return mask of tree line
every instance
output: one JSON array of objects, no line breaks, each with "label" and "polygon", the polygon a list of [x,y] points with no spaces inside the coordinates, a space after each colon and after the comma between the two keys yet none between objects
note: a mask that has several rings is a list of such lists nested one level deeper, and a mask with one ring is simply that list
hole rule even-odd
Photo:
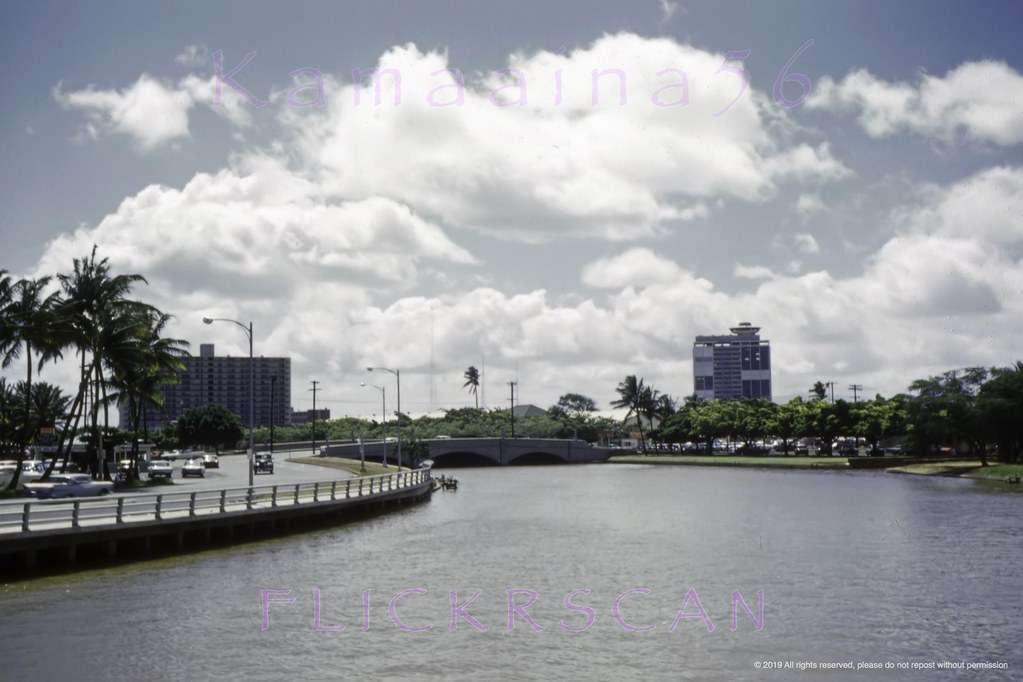
[{"label": "tree line", "polygon": [[[110,408],[126,404],[129,421],[125,430],[135,432],[141,430],[145,404],[163,407],[162,384],[175,382],[189,342],[164,335],[171,316],[144,302],[130,298],[133,287],[148,282],[139,274],[113,274],[107,259],[98,259],[95,246],[87,257],[73,259],[69,273],[13,280],[6,270],[0,270],[0,356],[4,368],[23,358],[27,377],[13,386],[0,377],[0,445],[4,459],[14,455],[19,465],[9,488],[16,487],[27,448],[53,438],[57,451],[43,477],[48,478],[59,464],[69,461],[74,441],[84,438],[94,474],[110,476],[102,468],[108,446],[125,438],[110,426]],[[33,384],[33,378],[48,362],[73,362],[78,374],[78,387],[72,396],[64,396],[59,389],[48,384]],[[132,475],[137,476],[137,443],[132,439]]]}]

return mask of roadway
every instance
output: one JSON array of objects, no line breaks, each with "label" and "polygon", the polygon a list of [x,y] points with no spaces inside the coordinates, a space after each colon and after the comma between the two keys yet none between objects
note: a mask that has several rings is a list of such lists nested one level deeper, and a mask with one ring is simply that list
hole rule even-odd
[{"label": "roadway", "polygon": [[[244,455],[224,455],[219,458],[220,468],[206,469],[204,477],[182,477],[183,459],[172,461],[173,470],[172,477],[173,485],[148,486],[126,491],[116,491],[102,499],[122,497],[130,498],[139,495],[173,494],[248,487],[248,458]],[[274,453],[274,474],[254,474],[253,486],[289,485],[321,481],[344,480],[355,478],[354,474],[338,468],[304,464],[287,461],[286,456],[307,456],[306,452]],[[97,499],[88,497],[76,498],[62,498],[54,500],[37,500],[32,497],[25,496],[0,501],[0,514],[20,509],[26,502],[32,502],[34,509],[38,505],[68,505],[76,499],[84,500]]]},{"label": "roadway", "polygon": [[[147,487],[136,490],[141,493],[174,492],[187,492],[248,486],[248,459],[246,455],[224,455],[219,457],[220,467],[205,470],[205,477],[182,477],[183,459],[173,460],[172,486],[165,487]],[[306,452],[274,453],[274,474],[255,473],[253,481],[253,486],[279,485],[319,481],[344,480],[355,477],[352,473],[332,467],[303,464],[287,461],[286,457],[292,456],[301,457],[311,454]]]}]

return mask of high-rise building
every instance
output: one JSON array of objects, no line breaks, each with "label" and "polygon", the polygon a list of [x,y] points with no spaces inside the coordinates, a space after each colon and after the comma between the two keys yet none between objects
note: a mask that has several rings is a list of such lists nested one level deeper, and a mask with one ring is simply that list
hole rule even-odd
[{"label": "high-rise building", "polygon": [[[249,426],[249,400],[250,360],[248,356],[214,356],[214,344],[201,344],[199,355],[182,358],[185,369],[178,374],[178,383],[160,385],[164,398],[163,410],[149,405],[143,418],[143,424],[150,429],[159,429],[176,420],[185,412],[193,407],[218,403],[238,415],[244,428]],[[290,418],[290,357],[254,357],[253,361],[254,385],[253,389],[255,426],[270,426],[272,417],[274,425],[288,425]],[[127,406],[120,406],[120,425],[125,429],[128,424]]]},{"label": "high-rise building", "polygon": [[769,341],[759,338],[760,327],[754,327],[748,322],[742,322],[736,327],[731,327],[729,335],[697,335],[693,347],[694,391],[697,397],[708,400],[721,399],[762,398],[770,400],[772,395]]}]

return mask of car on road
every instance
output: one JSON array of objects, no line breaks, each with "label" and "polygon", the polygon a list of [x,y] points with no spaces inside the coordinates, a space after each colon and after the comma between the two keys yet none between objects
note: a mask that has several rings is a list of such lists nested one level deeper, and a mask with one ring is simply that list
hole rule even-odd
[{"label": "car on road", "polygon": [[265,453],[260,453],[255,455],[255,459],[253,469],[255,473],[265,473],[274,474],[274,464],[272,455]]},{"label": "car on road", "polygon": [[27,483],[25,487],[29,494],[38,498],[53,498],[99,496],[109,494],[113,488],[113,481],[93,481],[89,474],[53,474],[47,482],[35,482]]},{"label": "car on road", "polygon": [[[65,460],[58,460],[53,469],[55,473],[81,473],[80,469],[76,463],[72,462],[65,462]],[[47,459],[43,461],[43,466],[47,468],[50,466],[51,460]],[[64,471],[60,471],[63,467]]]},{"label": "car on road", "polygon": [[154,480],[160,478],[171,480],[173,469],[172,462],[165,460],[155,460],[155,459],[150,462],[147,473],[150,480]]},{"label": "car on road", "polygon": [[218,455],[211,453],[207,453],[203,456],[203,460],[205,468],[218,468],[220,467]]},{"label": "car on road", "polygon": [[203,458],[199,457],[193,457],[185,462],[182,468],[182,477],[196,476],[203,477],[205,476],[205,467]]}]

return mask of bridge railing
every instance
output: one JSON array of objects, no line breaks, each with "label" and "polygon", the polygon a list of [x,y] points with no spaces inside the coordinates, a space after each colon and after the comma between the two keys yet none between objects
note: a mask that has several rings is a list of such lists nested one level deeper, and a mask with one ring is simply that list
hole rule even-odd
[{"label": "bridge railing", "polygon": [[203,516],[209,516],[366,497],[417,486],[432,479],[428,468],[347,479],[259,486],[104,497],[75,498],[67,500],[27,501],[21,505],[0,505],[0,535],[23,532],[112,527],[133,523],[188,519]]}]

